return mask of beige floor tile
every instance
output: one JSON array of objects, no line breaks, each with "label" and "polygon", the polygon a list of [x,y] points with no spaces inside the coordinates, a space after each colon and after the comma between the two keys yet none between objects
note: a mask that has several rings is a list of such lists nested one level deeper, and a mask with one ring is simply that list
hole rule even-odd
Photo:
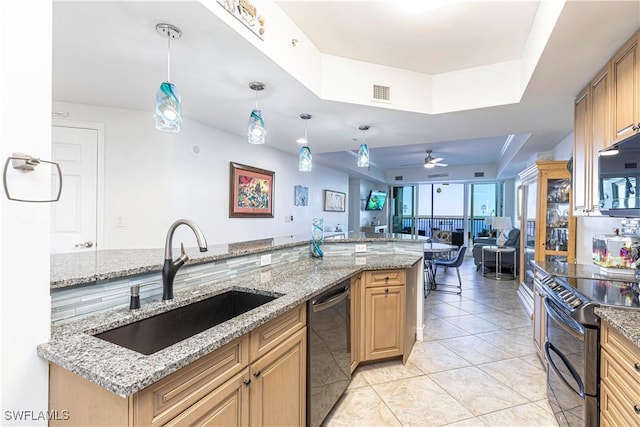
[{"label": "beige floor tile", "polygon": [[425,319],[424,324],[423,337],[424,341],[430,341],[451,338],[469,335],[469,332],[455,326],[438,317],[437,319]]},{"label": "beige floor tile", "polygon": [[483,313],[477,314],[478,317],[484,320],[498,325],[505,329],[511,329],[527,327],[532,327],[532,321],[528,317],[522,316],[514,316],[503,311],[498,312],[490,313]]},{"label": "beige floor tile", "polygon": [[536,353],[532,338],[531,328],[527,327],[528,328],[519,328],[481,334],[476,336],[488,342],[508,353],[518,357]]},{"label": "beige floor tile", "polygon": [[491,312],[495,310],[491,306],[480,303],[474,300],[462,300],[460,301],[446,303],[453,306],[465,312],[470,314],[474,314]]},{"label": "beige floor tile", "polygon": [[442,426],[443,427],[483,427],[488,426],[481,419],[477,417],[473,417],[468,419],[453,423]]},{"label": "beige floor tile", "polygon": [[402,425],[371,387],[364,387],[346,391],[331,413],[327,417],[322,425],[328,427],[337,426],[400,426]]},{"label": "beige floor tile", "polygon": [[527,399],[489,375],[476,367],[469,367],[446,371],[429,375],[429,377],[444,389],[476,416],[503,409],[516,405],[526,403]]},{"label": "beige floor tile", "polygon": [[548,400],[545,398],[538,401],[534,402],[535,404],[543,409],[550,414],[553,414],[553,412]]},{"label": "beige floor tile", "polygon": [[520,357],[520,359],[542,370],[542,372],[546,372],[545,367],[540,357],[537,353],[533,354],[532,354]]},{"label": "beige floor tile", "polygon": [[365,387],[370,385],[362,374],[361,370],[355,369],[357,370],[353,372],[350,384],[349,383],[348,389],[356,388]]},{"label": "beige floor tile", "polygon": [[542,367],[538,368],[518,358],[517,358],[477,365],[479,369],[495,378],[531,401],[537,401],[546,397],[546,380]]},{"label": "beige floor tile", "polygon": [[461,337],[437,341],[438,342],[472,364],[478,364],[513,358],[513,356],[501,350],[488,342],[474,336]]},{"label": "beige floor tile", "polygon": [[413,350],[409,358],[409,362],[416,366],[425,374],[443,371],[444,370],[454,369],[471,365],[467,361],[442,345],[435,340],[430,342],[416,342]]},{"label": "beige floor tile", "polygon": [[393,359],[395,360],[386,361],[378,363],[359,366],[356,371],[364,377],[367,382],[371,385],[381,383],[402,379],[423,375],[423,372],[417,367],[410,362],[403,366],[401,359]]},{"label": "beige floor tile", "polygon": [[428,310],[427,313],[432,314],[445,318],[454,316],[458,316],[468,314],[464,311],[453,306],[453,305],[445,303],[445,304],[436,305],[425,308]]},{"label": "beige floor tile", "polygon": [[522,405],[516,406],[481,416],[480,418],[488,425],[494,427],[529,427],[533,426],[540,427],[546,426],[553,427],[557,427],[557,423],[554,416],[533,403],[529,403]]},{"label": "beige floor tile", "polygon": [[462,316],[448,317],[443,320],[472,334],[482,333],[496,331],[503,329],[500,325],[486,320],[474,315],[466,315]]},{"label": "beige floor tile", "polygon": [[437,426],[469,418],[472,414],[434,382],[426,376],[413,378],[375,385],[374,389],[404,426]]}]

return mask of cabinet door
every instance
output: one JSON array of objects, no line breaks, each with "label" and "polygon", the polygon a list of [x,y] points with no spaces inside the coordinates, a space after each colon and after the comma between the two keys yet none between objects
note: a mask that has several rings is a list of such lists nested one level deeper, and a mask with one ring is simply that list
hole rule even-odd
[{"label": "cabinet door", "polygon": [[574,144],[573,179],[572,179],[574,198],[574,210],[577,212],[584,212],[588,209],[587,190],[590,175],[589,171],[590,165],[590,145],[591,141],[590,134],[590,110],[590,88],[586,87],[576,99],[574,110]]},{"label": "cabinet door", "polygon": [[597,212],[599,203],[598,184],[599,175],[598,152],[611,144],[610,125],[610,75],[608,67],[601,71],[591,84],[591,131],[592,129],[590,149],[585,160],[588,164],[588,174],[586,178],[586,207],[589,212]]},{"label": "cabinet door", "polygon": [[636,133],[639,120],[638,107],[639,90],[640,92],[638,73],[638,38],[637,35],[628,41],[612,60],[611,65],[612,79],[611,104],[611,121],[612,125],[611,134],[613,143],[620,141],[635,133]]},{"label": "cabinet door", "polygon": [[351,355],[351,372],[354,371],[360,361],[360,341],[361,299],[360,293],[361,285],[361,275],[356,276],[351,278],[350,285],[350,313],[351,317],[350,322],[350,333]]},{"label": "cabinet door", "polygon": [[251,365],[250,404],[250,426],[300,426],[305,425],[306,417],[306,368],[307,328],[303,327],[289,338]]},{"label": "cabinet door", "polygon": [[178,416],[164,425],[169,426],[249,426],[249,390],[248,386],[249,372],[245,370],[188,408]]},{"label": "cabinet door", "polygon": [[404,286],[383,287],[367,288],[365,294],[365,319],[364,360],[369,361],[403,354],[404,317],[405,291]]},{"label": "cabinet door", "polygon": [[534,294],[533,331],[533,338],[535,346],[539,356],[546,368],[544,350],[544,345],[546,338],[546,311],[544,305],[544,294],[536,281],[534,288]]}]

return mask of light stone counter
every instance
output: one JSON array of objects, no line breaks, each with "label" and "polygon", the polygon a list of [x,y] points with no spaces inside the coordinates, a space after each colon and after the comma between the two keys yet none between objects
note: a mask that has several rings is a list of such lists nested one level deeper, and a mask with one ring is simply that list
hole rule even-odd
[{"label": "light stone counter", "polygon": [[[197,288],[196,293],[189,289],[176,295],[175,299],[167,303],[158,300],[150,302],[143,301],[141,309],[134,312],[127,309],[110,311],[69,323],[54,327],[50,341],[38,346],[37,351],[39,356],[68,370],[121,396],[127,396],[135,393],[283,313],[301,304],[337,283],[365,270],[409,268],[421,259],[421,255],[412,254],[390,254],[378,255],[366,254],[366,256],[336,256],[304,259],[288,265],[265,267],[255,271]],[[169,347],[147,356],[97,338],[92,335],[173,309],[233,289],[278,296],[275,300]],[[365,236],[358,238],[353,241],[367,241]]]},{"label": "light stone counter", "polygon": [[[164,248],[155,248],[153,249],[119,249],[59,254],[52,254],[51,259],[51,274],[50,283],[51,289],[56,289],[104,280],[161,271],[164,260]],[[310,244],[309,235],[288,236],[225,244],[209,245],[207,252],[202,253],[196,248],[187,248],[187,252],[190,258],[186,265],[193,265],[213,262],[245,255],[263,253],[286,248],[306,245]],[[325,237],[325,244],[357,242],[361,243],[372,242],[427,242],[426,237],[407,234],[374,234],[358,232],[340,233],[326,232]],[[173,250],[174,255],[179,253],[179,248]]]},{"label": "light stone counter", "polygon": [[590,278],[602,280],[609,280],[631,282],[640,282],[640,278],[634,277],[634,270],[629,270],[615,271],[618,269],[605,269],[593,264],[575,264],[563,263],[531,261],[532,264],[550,274],[561,277],[576,278]]},{"label": "light stone counter", "polygon": [[605,321],[614,329],[619,332],[637,346],[640,346],[640,311],[636,310],[612,308],[610,307],[599,307],[594,309],[596,314]]}]

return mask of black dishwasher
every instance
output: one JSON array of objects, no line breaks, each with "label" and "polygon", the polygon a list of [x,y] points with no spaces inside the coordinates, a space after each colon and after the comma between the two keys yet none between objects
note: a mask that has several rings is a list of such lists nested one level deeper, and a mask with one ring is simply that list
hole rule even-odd
[{"label": "black dishwasher", "polygon": [[351,379],[350,304],[350,284],[348,280],[338,284],[309,301],[307,309],[308,350],[307,355],[307,425],[313,427],[319,426],[348,386]]}]

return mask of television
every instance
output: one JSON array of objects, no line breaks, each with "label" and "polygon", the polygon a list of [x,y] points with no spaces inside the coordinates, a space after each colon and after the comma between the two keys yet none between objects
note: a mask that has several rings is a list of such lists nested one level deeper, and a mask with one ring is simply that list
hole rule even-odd
[{"label": "television", "polygon": [[383,191],[371,190],[367,199],[365,207],[365,210],[376,211],[383,210],[387,196],[387,193]]}]

